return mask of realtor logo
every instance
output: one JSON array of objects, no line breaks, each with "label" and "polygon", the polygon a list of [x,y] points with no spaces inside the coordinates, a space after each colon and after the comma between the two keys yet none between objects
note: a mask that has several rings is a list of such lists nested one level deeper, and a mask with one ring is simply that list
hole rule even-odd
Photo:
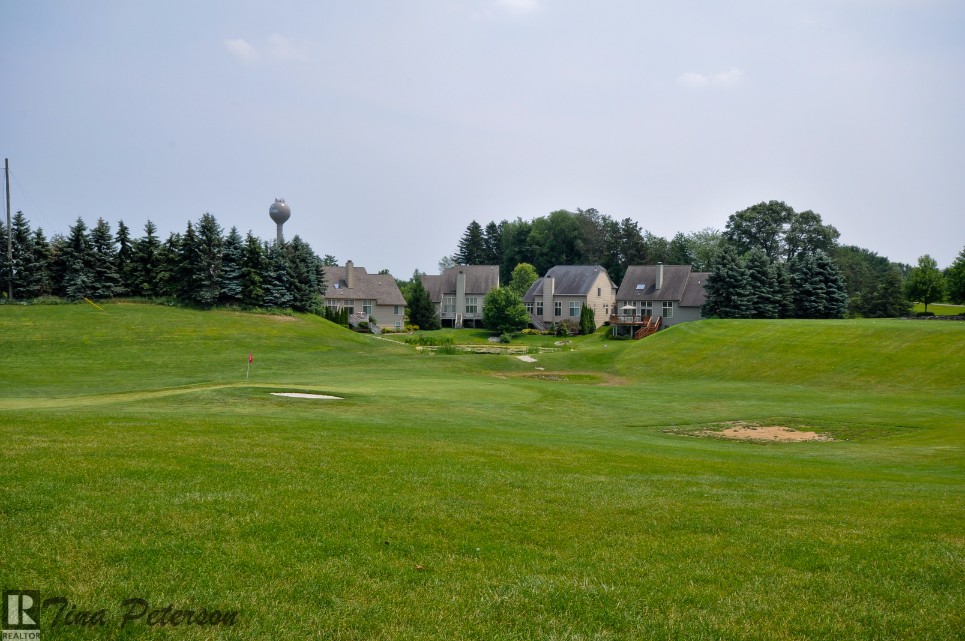
[{"label": "realtor logo", "polygon": [[2,641],[34,641],[40,638],[40,592],[31,590],[15,591],[3,591],[2,635]]}]

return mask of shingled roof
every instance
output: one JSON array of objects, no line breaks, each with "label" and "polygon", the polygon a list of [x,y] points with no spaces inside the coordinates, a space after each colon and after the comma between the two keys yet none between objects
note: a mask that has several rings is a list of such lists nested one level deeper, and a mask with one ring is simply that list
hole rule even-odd
[{"label": "shingled roof", "polygon": [[347,266],[326,266],[324,270],[327,287],[324,299],[355,300],[375,300],[377,305],[405,305],[406,302],[394,278],[389,274],[368,274],[364,267],[353,266],[354,274],[354,287],[349,288],[347,281]]},{"label": "shingled roof", "polygon": [[423,283],[430,296],[430,300],[436,303],[441,303],[445,294],[455,295],[457,276],[459,272],[465,273],[466,277],[465,291],[467,295],[483,296],[493,289],[499,287],[499,267],[492,265],[458,265],[445,270],[439,275],[422,275]]},{"label": "shingled roof", "polygon": [[545,276],[536,280],[527,291],[523,299],[527,302],[532,302],[535,296],[543,293],[543,282],[545,278],[554,278],[554,295],[563,296],[584,296],[589,295],[600,273],[604,273],[611,282],[611,286],[615,287],[606,272],[605,268],[599,265],[557,265],[547,271]]},{"label": "shingled roof", "polygon": [[661,288],[656,289],[661,265],[645,265],[643,266],[629,266],[616,297],[618,301],[678,301],[681,306],[695,307],[702,305],[706,297],[703,285],[709,273],[705,272],[692,272],[692,265],[663,265],[663,274]]}]

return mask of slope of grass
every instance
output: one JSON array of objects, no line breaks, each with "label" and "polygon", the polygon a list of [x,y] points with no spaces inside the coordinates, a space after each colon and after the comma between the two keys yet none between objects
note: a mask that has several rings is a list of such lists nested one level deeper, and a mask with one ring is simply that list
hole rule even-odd
[{"label": "slope of grass", "polygon": [[[7,550],[0,568],[3,586],[65,596],[82,608],[107,608],[113,620],[104,628],[44,627],[42,639],[140,638],[497,639],[962,639],[965,605],[965,461],[962,434],[962,334],[956,323],[696,323],[632,343],[587,336],[570,352],[538,355],[534,364],[508,356],[438,356],[351,333],[309,316],[287,321],[247,315],[114,304],[109,327],[74,308],[0,308],[0,352],[5,355],[0,403],[4,464],[0,469],[0,528]],[[764,445],[680,436],[667,428],[776,417],[798,425],[820,425],[848,441]],[[240,610],[239,624],[229,629],[118,625],[120,601],[143,597],[154,607],[215,607]],[[296,389],[335,393],[342,401],[275,398],[267,392]],[[62,356],[71,335],[88,337],[69,369]],[[256,353],[253,385],[243,386],[247,352]]]}]

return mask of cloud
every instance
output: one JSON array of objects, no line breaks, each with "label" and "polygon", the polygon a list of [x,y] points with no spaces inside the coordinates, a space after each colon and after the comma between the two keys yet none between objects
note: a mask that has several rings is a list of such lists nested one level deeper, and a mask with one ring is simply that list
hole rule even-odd
[{"label": "cloud", "polygon": [[228,39],[224,40],[225,47],[229,53],[246,62],[256,62],[259,58],[259,53],[255,48],[243,39],[239,38],[237,39]]},{"label": "cloud", "polygon": [[497,0],[497,4],[502,8],[515,13],[529,13],[538,10],[540,7],[540,0]]},{"label": "cloud", "polygon": [[744,76],[743,70],[737,67],[733,67],[728,70],[709,75],[693,72],[684,73],[677,78],[677,83],[682,86],[693,89],[701,89],[707,87],[715,87],[723,89],[734,87],[742,81]]},{"label": "cloud", "polygon": [[244,62],[251,63],[264,59],[283,62],[302,62],[310,60],[305,46],[297,44],[285,36],[278,34],[271,34],[267,39],[265,45],[259,48],[252,45],[242,38],[223,40],[225,48],[228,52]]}]

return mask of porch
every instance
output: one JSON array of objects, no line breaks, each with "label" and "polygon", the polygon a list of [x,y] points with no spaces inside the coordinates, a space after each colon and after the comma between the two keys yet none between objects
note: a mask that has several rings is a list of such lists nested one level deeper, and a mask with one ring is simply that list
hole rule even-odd
[{"label": "porch", "polygon": [[639,316],[635,314],[610,315],[611,336],[616,337],[629,337],[633,339],[640,339],[650,335],[658,331],[661,326],[661,317],[645,316]]}]

